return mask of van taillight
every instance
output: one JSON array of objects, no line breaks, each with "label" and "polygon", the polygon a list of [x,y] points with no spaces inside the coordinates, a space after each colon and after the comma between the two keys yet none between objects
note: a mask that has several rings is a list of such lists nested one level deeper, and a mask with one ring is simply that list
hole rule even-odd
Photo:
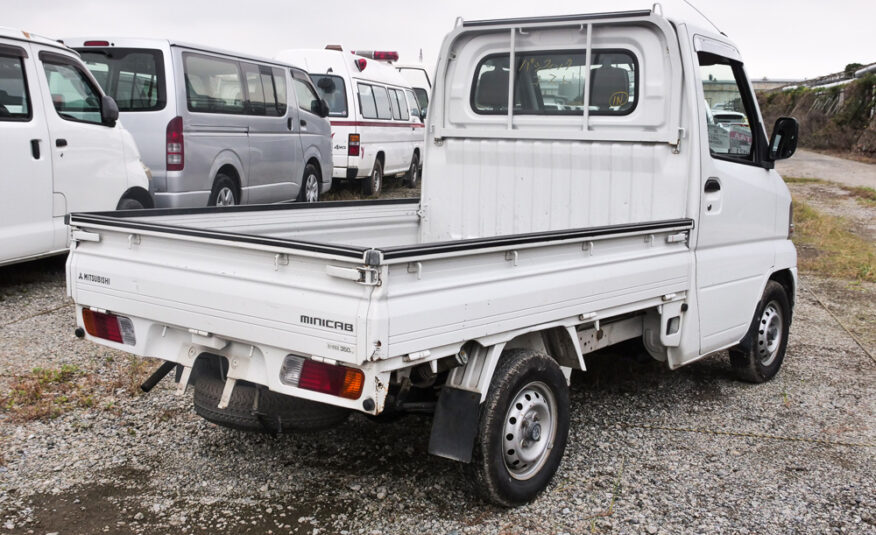
[{"label": "van taillight", "polygon": [[83,322],[87,333],[94,337],[128,345],[136,345],[134,330],[132,321],[128,318],[123,316],[117,316],[113,314],[100,312],[89,309],[82,309]]},{"label": "van taillight", "polygon": [[166,162],[168,171],[181,171],[184,167],[184,147],[183,124],[182,118],[178,116],[173,119],[168,123],[166,133]]},{"label": "van taillight", "polygon": [[348,143],[348,156],[360,156],[360,134],[349,134]]},{"label": "van taillight", "polygon": [[84,46],[88,47],[92,46],[105,47],[110,45],[111,44],[107,41],[100,41],[93,40],[89,41],[84,41]]}]

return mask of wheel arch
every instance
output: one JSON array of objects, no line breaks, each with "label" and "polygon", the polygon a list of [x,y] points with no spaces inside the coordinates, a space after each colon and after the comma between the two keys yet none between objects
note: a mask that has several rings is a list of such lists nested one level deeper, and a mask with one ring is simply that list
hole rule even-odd
[{"label": "wheel arch", "polygon": [[154,208],[154,201],[151,195],[142,187],[135,186],[128,189],[121,196],[117,205],[117,210],[118,207],[124,199],[134,199],[141,203],[146,209]]}]

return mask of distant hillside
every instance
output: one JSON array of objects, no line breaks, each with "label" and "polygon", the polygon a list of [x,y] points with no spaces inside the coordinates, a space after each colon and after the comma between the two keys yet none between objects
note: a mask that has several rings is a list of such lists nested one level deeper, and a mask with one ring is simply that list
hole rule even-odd
[{"label": "distant hillside", "polygon": [[798,87],[794,89],[758,92],[757,96],[768,132],[778,117],[789,116],[797,118],[800,123],[800,147],[858,153],[871,158],[876,158],[876,75],[869,74],[844,85],[836,85],[820,88]]}]

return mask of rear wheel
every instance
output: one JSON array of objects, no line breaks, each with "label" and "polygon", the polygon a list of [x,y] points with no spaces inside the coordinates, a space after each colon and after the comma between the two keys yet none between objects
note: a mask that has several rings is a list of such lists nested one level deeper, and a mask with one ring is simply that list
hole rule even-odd
[{"label": "rear wheel", "polygon": [[414,188],[417,186],[419,174],[419,158],[417,153],[415,152],[412,156],[411,164],[407,173],[405,177],[404,184],[409,188]]},{"label": "rear wheel", "polygon": [[787,294],[783,286],[775,281],[769,280],[760,303],[757,308],[749,331],[741,343],[729,351],[731,363],[738,378],[744,381],[755,383],[762,383],[772,378],[780,370],[785,354],[791,320],[791,310]]},{"label": "rear wheel", "polygon": [[224,409],[217,408],[225,383],[222,371],[222,361],[216,358],[202,358],[197,360],[193,370],[194,384],[194,405],[197,414],[209,421],[221,426],[249,432],[277,433],[326,429],[343,423],[350,414],[348,409],[288,396],[267,390],[245,381],[238,381],[233,391],[228,407]]},{"label": "rear wheel", "polygon": [[526,349],[514,349],[505,353],[497,366],[485,401],[481,406],[478,434],[471,463],[465,466],[473,488],[487,500],[500,506],[517,506],[531,501],[549,484],[560,464],[566,444],[569,424],[569,395],[565,377],[556,362],[547,355]]},{"label": "rear wheel", "polygon": [[128,210],[143,209],[144,205],[138,200],[131,198],[123,198],[118,202],[117,210]]},{"label": "rear wheel", "polygon": [[223,173],[219,173],[215,180],[208,203],[211,206],[231,206],[239,204],[240,200],[238,197],[236,185],[232,179]]},{"label": "rear wheel", "polygon": [[375,160],[374,167],[371,173],[362,183],[362,193],[367,196],[378,196],[381,190],[384,176],[383,173],[383,167],[381,161],[379,159]]},{"label": "rear wheel", "polygon": [[307,164],[305,168],[301,186],[297,198],[297,202],[319,202],[321,186],[321,179],[319,171],[314,164]]}]

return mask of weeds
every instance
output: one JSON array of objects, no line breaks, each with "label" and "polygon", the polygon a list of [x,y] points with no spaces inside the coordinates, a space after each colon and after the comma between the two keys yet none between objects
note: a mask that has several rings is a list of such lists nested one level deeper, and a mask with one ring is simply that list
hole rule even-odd
[{"label": "weeds", "polygon": [[850,224],[845,218],[821,213],[802,200],[796,199],[794,203],[795,232],[793,238],[794,242],[803,249],[814,250],[814,254],[801,254],[798,263],[801,270],[822,275],[871,282],[876,282],[876,272],[873,265],[876,254],[873,244],[850,231]]}]

